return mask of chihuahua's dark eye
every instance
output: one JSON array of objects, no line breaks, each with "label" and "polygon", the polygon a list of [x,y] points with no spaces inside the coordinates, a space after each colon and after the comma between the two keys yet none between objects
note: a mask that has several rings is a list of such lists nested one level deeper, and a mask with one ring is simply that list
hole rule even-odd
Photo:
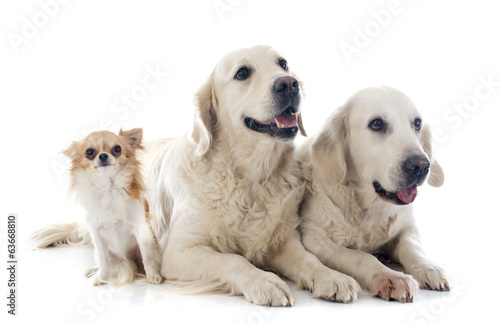
[{"label": "chihuahua's dark eye", "polygon": [[288,69],[287,61],[283,59],[282,58],[279,62],[279,64],[283,69],[283,70],[287,71]]},{"label": "chihuahua's dark eye", "polygon": [[373,130],[374,131],[382,131],[384,128],[384,123],[381,119],[377,118],[377,119],[372,120],[369,125],[369,128]]},{"label": "chihuahua's dark eye", "polygon": [[422,120],[418,118],[416,118],[414,122],[415,130],[420,131],[421,129],[422,124]]},{"label": "chihuahua's dark eye", "polygon": [[85,153],[85,155],[88,159],[92,160],[95,156],[95,150],[93,149],[87,149]]},{"label": "chihuahua's dark eye", "polygon": [[240,68],[235,75],[235,78],[239,80],[245,80],[250,76],[250,72],[248,68],[244,67],[242,68]]},{"label": "chihuahua's dark eye", "polygon": [[118,156],[121,152],[122,151],[121,147],[117,145],[118,146],[116,146],[112,149],[112,153],[116,156]]}]

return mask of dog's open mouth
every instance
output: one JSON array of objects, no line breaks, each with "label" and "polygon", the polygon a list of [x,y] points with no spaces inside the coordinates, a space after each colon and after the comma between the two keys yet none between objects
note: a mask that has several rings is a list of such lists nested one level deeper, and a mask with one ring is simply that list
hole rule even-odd
[{"label": "dog's open mouth", "polygon": [[244,118],[245,125],[250,129],[257,132],[262,133],[266,133],[273,137],[277,137],[285,139],[292,138],[297,134],[298,130],[297,115],[292,106],[291,106],[286,109],[279,115],[273,119],[266,121],[258,121],[252,118],[248,117]]},{"label": "dog's open mouth", "polygon": [[386,191],[381,185],[381,184],[376,181],[373,184],[375,191],[381,199],[400,205],[404,205],[411,204],[415,200],[417,193],[417,184],[413,184],[413,185],[405,189],[395,193]]}]

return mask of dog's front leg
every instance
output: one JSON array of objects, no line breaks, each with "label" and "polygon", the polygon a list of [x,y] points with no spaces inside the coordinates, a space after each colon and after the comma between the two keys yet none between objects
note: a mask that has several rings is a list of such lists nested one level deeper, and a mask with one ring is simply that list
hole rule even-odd
[{"label": "dog's front leg", "polygon": [[364,288],[370,291],[372,295],[378,296],[387,301],[394,299],[400,302],[412,302],[418,288],[418,284],[411,276],[392,270],[381,263],[372,255],[362,251],[349,249],[339,245],[334,242],[325,235],[321,229],[315,230],[310,227],[303,227],[302,238],[305,248],[318,257],[320,261],[329,267],[354,277]]},{"label": "dog's front leg", "polygon": [[243,294],[247,300],[258,305],[277,306],[293,306],[293,297],[288,285],[275,274],[258,269],[242,256],[235,254],[218,252],[210,247],[199,243],[179,244],[181,237],[169,237],[169,241],[163,255],[161,273],[164,278],[169,280],[194,281],[201,291],[210,292],[222,289],[233,294]]},{"label": "dog's front leg", "polygon": [[92,228],[88,226],[95,248],[95,257],[98,264],[99,269],[95,280],[93,285],[96,286],[107,284],[109,278],[110,270],[110,266],[109,251],[107,242],[100,236],[98,229]]},{"label": "dog's front leg", "polygon": [[407,272],[416,278],[422,288],[441,291],[450,291],[450,285],[447,280],[442,269],[426,258],[420,244],[419,237],[416,228],[411,228],[401,234],[401,236],[393,243],[392,250],[388,250],[392,258],[402,264]]},{"label": "dog's front leg", "polygon": [[305,250],[300,241],[299,235],[297,232],[278,252],[271,260],[271,266],[286,277],[306,288],[310,290],[314,298],[322,298],[333,301],[348,303],[356,299],[361,289],[357,282],[352,278],[346,275],[328,268],[319,261],[317,257]]}]

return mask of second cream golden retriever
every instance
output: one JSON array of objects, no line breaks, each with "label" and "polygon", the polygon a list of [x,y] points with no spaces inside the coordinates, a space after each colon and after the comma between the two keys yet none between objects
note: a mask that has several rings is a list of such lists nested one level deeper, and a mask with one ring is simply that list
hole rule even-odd
[{"label": "second cream golden retriever", "polygon": [[[441,186],[444,180],[443,171],[432,155],[430,129],[410,99],[398,90],[386,87],[364,89],[355,94],[335,113],[329,118],[318,135],[308,139],[300,149],[299,155],[307,182],[307,190],[301,212],[303,217],[301,226],[302,240],[307,250],[313,253],[326,265],[354,277],[362,286],[385,300],[395,299],[401,302],[411,302],[419,286],[435,290],[449,290],[450,286],[441,269],[426,258],[421,248],[412,209],[412,203],[416,197],[417,187],[426,181],[433,186]],[[369,253],[384,251],[393,259],[403,265],[407,274],[389,269]]]}]

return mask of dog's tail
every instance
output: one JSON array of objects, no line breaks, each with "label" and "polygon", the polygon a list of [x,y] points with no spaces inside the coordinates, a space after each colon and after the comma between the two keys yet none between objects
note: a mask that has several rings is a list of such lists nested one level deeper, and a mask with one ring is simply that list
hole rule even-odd
[{"label": "dog's tail", "polygon": [[33,243],[35,249],[40,249],[52,246],[89,247],[93,247],[92,239],[88,230],[83,223],[71,222],[70,223],[49,225],[36,231],[29,236],[29,240]]},{"label": "dog's tail", "polygon": [[170,285],[174,288],[170,290],[173,294],[186,295],[207,295],[232,296],[239,295],[234,287],[225,282],[215,281],[187,281],[165,280],[164,282]]}]

